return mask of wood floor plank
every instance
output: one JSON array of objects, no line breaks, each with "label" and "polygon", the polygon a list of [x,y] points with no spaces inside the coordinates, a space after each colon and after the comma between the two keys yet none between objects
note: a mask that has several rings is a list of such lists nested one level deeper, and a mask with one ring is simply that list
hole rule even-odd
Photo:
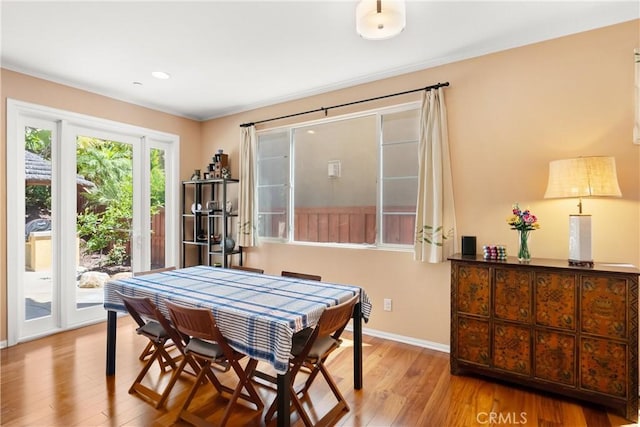
[{"label": "wood floor plank", "polygon": [[[363,357],[364,389],[353,390],[351,336],[346,332],[344,345],[328,361],[329,369],[352,409],[335,420],[337,426],[383,427],[388,426],[488,426],[489,416],[508,425],[545,426],[586,426],[601,427],[630,425],[626,419],[592,404],[562,399],[544,393],[472,376],[452,376],[449,372],[449,354],[368,336],[364,337]],[[126,316],[118,321],[117,376],[108,378],[104,375],[106,325],[103,323],[20,344],[0,351],[0,425],[9,427],[40,426],[182,426],[188,424],[175,422],[181,403],[192,383],[194,376],[185,376],[178,381],[165,407],[157,411],[142,398],[128,394],[129,387],[142,365],[137,356],[146,343],[144,339],[136,335],[134,323]],[[321,418],[335,403],[334,397],[322,379],[318,378],[303,403],[314,420]],[[209,384],[197,396],[192,405],[205,407],[213,422],[219,420],[227,400],[218,395]],[[251,404],[236,407],[229,421],[230,426],[264,427],[263,413],[258,413]],[[169,379],[154,365],[146,381],[148,385],[162,387]],[[257,388],[267,408],[275,396],[274,390],[264,387]],[[232,373],[218,375],[224,383],[233,384],[235,379]],[[292,426],[299,427],[303,424],[297,414],[292,413]]]},{"label": "wood floor plank", "polygon": [[[407,403],[394,422],[395,425],[408,425],[418,419],[424,410],[424,406],[420,403],[427,401],[429,397],[433,392],[443,371],[448,370],[448,355],[431,350],[424,349],[420,349],[420,355],[411,367],[406,378],[406,395]],[[431,357],[425,357],[428,353]]]}]

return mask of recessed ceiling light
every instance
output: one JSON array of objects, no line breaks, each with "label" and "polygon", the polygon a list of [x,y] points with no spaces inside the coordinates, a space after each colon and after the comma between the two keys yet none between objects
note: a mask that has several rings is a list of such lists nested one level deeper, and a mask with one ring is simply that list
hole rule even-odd
[{"label": "recessed ceiling light", "polygon": [[307,133],[310,134],[315,134],[315,130],[309,129],[311,130],[307,130]]},{"label": "recessed ceiling light", "polygon": [[138,81],[134,81],[133,84],[133,85],[137,86],[141,86],[144,84]]},{"label": "recessed ceiling light", "polygon": [[155,71],[151,73],[152,76],[158,79],[169,79],[170,77],[171,76],[167,73],[162,71]]}]

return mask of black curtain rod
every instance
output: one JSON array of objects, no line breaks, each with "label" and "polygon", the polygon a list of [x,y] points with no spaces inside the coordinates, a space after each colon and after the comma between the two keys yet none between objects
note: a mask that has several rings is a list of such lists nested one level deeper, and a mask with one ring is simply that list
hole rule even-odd
[{"label": "black curtain rod", "polygon": [[439,83],[421,88],[395,93],[357,101],[326,107],[322,107],[317,109],[301,112],[253,122],[240,124],[240,127],[248,127],[268,122],[314,113],[323,111],[326,115],[329,110],[353,105],[387,98],[422,91],[427,91],[443,87],[449,86],[449,81],[444,83]]}]

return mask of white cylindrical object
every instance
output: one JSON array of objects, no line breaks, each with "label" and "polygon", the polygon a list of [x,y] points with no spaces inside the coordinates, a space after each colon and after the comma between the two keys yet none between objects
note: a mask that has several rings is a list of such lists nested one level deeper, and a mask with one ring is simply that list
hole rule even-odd
[{"label": "white cylindrical object", "polygon": [[380,10],[378,11],[378,0],[361,0],[358,4],[356,10],[356,28],[361,37],[372,40],[381,40],[390,38],[395,36],[404,30],[406,23],[406,17],[405,0],[382,0],[380,3]]},{"label": "white cylindrical object", "polygon": [[570,215],[569,230],[569,261],[588,262],[593,261],[591,247],[591,215]]}]

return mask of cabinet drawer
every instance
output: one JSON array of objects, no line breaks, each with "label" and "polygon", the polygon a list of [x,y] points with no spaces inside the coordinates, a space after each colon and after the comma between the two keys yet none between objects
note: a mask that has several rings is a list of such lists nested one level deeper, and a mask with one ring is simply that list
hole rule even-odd
[{"label": "cabinet drawer", "polygon": [[626,279],[603,276],[592,276],[586,275],[581,277],[581,328],[582,332],[613,338],[625,338],[627,334],[626,326],[627,322],[627,307],[629,299],[627,295],[628,284]]},{"label": "cabinet drawer", "polygon": [[457,330],[457,347],[456,352],[458,359],[489,367],[490,356],[489,358],[489,321],[468,318],[462,316],[458,318],[456,332]]},{"label": "cabinet drawer", "polygon": [[529,328],[508,324],[498,323],[494,325],[493,344],[493,367],[516,374],[529,376],[531,372],[531,333]]},{"label": "cabinet drawer", "polygon": [[[582,388],[603,393],[609,395],[617,396],[626,398],[628,392],[627,382],[628,374],[627,370],[628,368],[626,356],[627,354],[627,345],[609,340],[605,339],[591,338],[582,338],[580,345],[580,380]],[[631,391],[637,395],[637,389]]]},{"label": "cabinet drawer", "polygon": [[574,386],[576,381],[575,374],[576,359],[575,344],[575,336],[566,334],[549,331],[536,331],[534,342],[534,376],[539,379]]},{"label": "cabinet drawer", "polygon": [[457,310],[460,312],[485,316],[489,316],[490,292],[490,283],[489,268],[466,265],[462,265],[458,267],[457,293]]},{"label": "cabinet drawer", "polygon": [[535,300],[534,304],[535,310],[535,320],[536,324],[575,331],[576,325],[577,288],[575,275],[571,274],[547,273],[541,273],[539,272],[535,274]]},{"label": "cabinet drawer", "polygon": [[527,271],[508,269],[496,268],[495,272],[494,289],[493,293],[494,297],[494,314],[496,318],[521,322],[525,323],[529,323],[531,319],[531,273]]}]

